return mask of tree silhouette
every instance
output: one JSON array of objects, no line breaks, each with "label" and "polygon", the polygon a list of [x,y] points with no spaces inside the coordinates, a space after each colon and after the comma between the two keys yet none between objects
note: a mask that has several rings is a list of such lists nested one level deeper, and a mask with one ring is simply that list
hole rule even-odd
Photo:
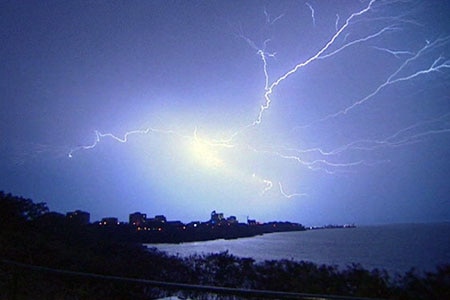
[{"label": "tree silhouette", "polygon": [[0,219],[2,220],[0,228],[5,229],[17,229],[21,227],[25,222],[34,220],[50,211],[45,203],[34,203],[32,200],[21,197],[14,196],[10,194],[6,194],[2,191],[0,191]]}]

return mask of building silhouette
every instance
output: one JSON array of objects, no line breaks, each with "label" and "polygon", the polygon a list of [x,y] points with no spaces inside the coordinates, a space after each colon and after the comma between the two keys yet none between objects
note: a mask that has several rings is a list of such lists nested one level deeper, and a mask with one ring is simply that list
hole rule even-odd
[{"label": "building silhouette", "polygon": [[102,219],[99,224],[99,225],[106,226],[115,226],[119,225],[119,223],[118,218],[114,217],[105,217],[107,218],[102,218]]},{"label": "building silhouette", "polygon": [[211,212],[211,216],[210,221],[212,224],[218,224],[222,222],[224,220],[225,220],[223,213],[217,213],[215,210]]},{"label": "building silhouette", "polygon": [[88,212],[80,211],[82,210],[77,210],[75,211],[66,213],[66,218],[70,223],[78,225],[88,225],[90,222],[90,215]]},{"label": "building silhouette", "polygon": [[144,226],[147,221],[147,215],[139,212],[136,212],[129,215],[129,224],[137,227]]},{"label": "building silhouette", "polygon": [[168,221],[167,220],[165,216],[163,215],[156,215],[154,219],[155,223],[156,222],[164,223]]}]

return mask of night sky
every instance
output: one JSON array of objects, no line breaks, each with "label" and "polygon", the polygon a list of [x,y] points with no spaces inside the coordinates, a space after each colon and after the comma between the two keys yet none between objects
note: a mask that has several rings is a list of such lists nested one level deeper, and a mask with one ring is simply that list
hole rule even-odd
[{"label": "night sky", "polygon": [[213,209],[243,221],[248,217],[261,221],[286,220],[312,225],[335,223],[375,224],[382,223],[450,221],[450,1],[307,1],[0,1],[0,190],[48,204],[51,210],[63,213],[78,209],[91,212],[91,222],[111,215],[127,221],[129,213],[140,211],[152,216],[163,213],[169,220],[206,221]]}]

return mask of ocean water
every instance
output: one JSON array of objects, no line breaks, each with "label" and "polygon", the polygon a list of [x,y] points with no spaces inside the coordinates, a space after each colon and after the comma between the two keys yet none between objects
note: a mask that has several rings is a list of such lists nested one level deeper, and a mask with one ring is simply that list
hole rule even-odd
[{"label": "ocean water", "polygon": [[438,265],[450,264],[450,222],[448,223],[420,224],[402,224],[366,226],[344,229],[326,229],[297,232],[274,233],[255,237],[232,240],[218,240],[202,242],[194,242],[178,244],[148,244],[149,247],[155,247],[172,255],[187,256],[192,254],[215,253],[226,251],[240,257],[250,257],[258,261],[277,259],[290,259],[308,261],[320,264],[334,265],[343,268],[355,263],[360,264],[365,268],[371,270],[375,268],[384,269],[392,274],[408,272],[412,267],[420,271],[434,271]]}]

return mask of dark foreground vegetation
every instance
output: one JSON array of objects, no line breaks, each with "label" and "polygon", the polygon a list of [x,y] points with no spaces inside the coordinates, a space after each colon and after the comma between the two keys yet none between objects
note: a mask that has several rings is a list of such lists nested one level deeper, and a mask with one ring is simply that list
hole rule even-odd
[{"label": "dark foreground vegetation", "polygon": [[288,260],[257,262],[250,258],[238,258],[226,252],[216,254],[192,256],[187,258],[171,256],[153,249],[147,249],[138,243],[126,242],[111,235],[106,236],[88,226],[78,226],[69,223],[57,213],[51,213],[44,203],[35,204],[31,200],[0,193],[0,299],[151,299],[167,295],[189,296],[195,299],[237,299],[233,296],[201,293],[195,290],[162,288],[142,283],[55,273],[10,263],[13,261],[36,266],[79,272],[180,283],[250,289],[365,297],[374,297],[392,299],[450,299],[450,265],[442,266],[434,273],[419,274],[413,270],[405,274],[392,277],[384,270],[366,270],[358,265],[353,265],[344,270],[331,266]]}]

